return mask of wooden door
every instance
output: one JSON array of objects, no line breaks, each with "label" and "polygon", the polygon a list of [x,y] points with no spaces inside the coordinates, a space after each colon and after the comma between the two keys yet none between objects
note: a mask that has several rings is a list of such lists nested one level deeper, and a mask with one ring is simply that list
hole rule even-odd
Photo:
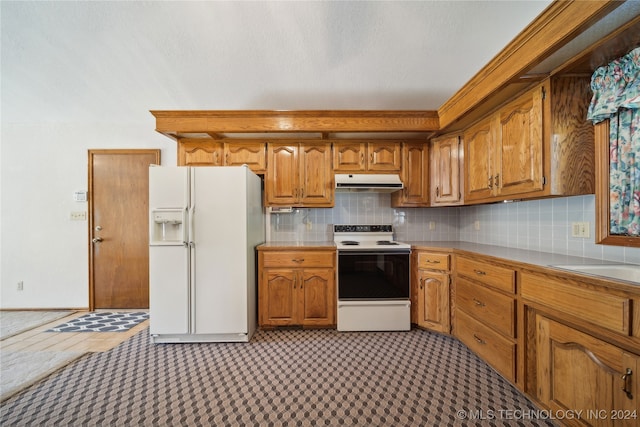
[{"label": "wooden door", "polygon": [[287,325],[291,325],[296,324],[297,316],[297,293],[295,288],[297,284],[297,270],[289,269],[264,269],[262,273],[261,287],[259,290],[259,303],[260,325],[270,326]]},{"label": "wooden door", "polygon": [[139,308],[148,308],[149,301],[148,192],[148,170],[150,164],[160,164],[160,150],[89,150],[89,283],[90,309]]},{"label": "wooden door", "polygon": [[493,145],[493,136],[491,126],[491,120],[485,120],[472,127],[464,133],[465,173],[465,201],[489,199],[493,194],[493,178],[491,165]]},{"label": "wooden door", "polygon": [[333,278],[334,269],[308,269],[300,272],[299,287],[298,291],[300,295],[298,301],[299,307],[298,311],[300,318],[300,323],[304,325],[327,326],[335,324],[335,308],[336,302],[334,281]]},{"label": "wooden door", "polygon": [[402,170],[402,178],[404,186],[403,190],[393,193],[391,197],[392,206],[396,207],[407,206],[428,206],[429,200],[428,165],[429,160],[428,153],[428,144],[421,142],[413,142],[403,144],[402,150],[404,161],[404,166]]},{"label": "wooden door", "polygon": [[422,326],[435,331],[447,333],[450,333],[449,286],[449,275],[446,273],[423,270],[419,270],[418,291],[419,298],[418,305],[418,325]]},{"label": "wooden door", "polygon": [[497,128],[493,179],[494,186],[498,189],[498,195],[520,194],[535,191],[542,190],[543,163],[542,154],[543,150],[542,119],[542,89],[537,89],[522,96],[500,110]]},{"label": "wooden door", "polygon": [[298,203],[300,190],[299,179],[299,171],[298,148],[298,144],[274,143],[268,144],[268,162],[269,166],[266,173],[265,186],[265,192],[267,205],[279,205],[292,206]]},{"label": "wooden door", "polygon": [[367,169],[371,171],[376,171],[395,172],[400,171],[401,163],[401,145],[396,142],[387,142],[385,143],[368,143],[368,162]]},{"label": "wooden door", "polygon": [[334,198],[335,186],[334,175],[331,168],[331,154],[330,145],[323,143],[305,143],[300,146],[300,201],[302,206],[325,207],[332,207],[334,203]]},{"label": "wooden door", "polygon": [[[582,420],[571,421],[572,425],[591,426],[637,426],[640,385],[638,378],[638,370],[640,366],[640,356],[629,353],[615,346],[569,327],[538,315],[536,319],[536,336],[538,399],[553,410],[562,410],[583,411]],[[635,410],[636,418],[629,416]],[[618,420],[613,419],[617,415]]]},{"label": "wooden door", "polygon": [[460,202],[461,196],[460,181],[459,136],[454,136],[432,142],[432,150],[431,175],[432,181],[431,185],[432,191],[432,204],[454,204]]},{"label": "wooden door", "polygon": [[365,157],[366,145],[364,142],[335,142],[333,146],[333,168],[335,172],[360,172],[366,170],[366,161]]}]

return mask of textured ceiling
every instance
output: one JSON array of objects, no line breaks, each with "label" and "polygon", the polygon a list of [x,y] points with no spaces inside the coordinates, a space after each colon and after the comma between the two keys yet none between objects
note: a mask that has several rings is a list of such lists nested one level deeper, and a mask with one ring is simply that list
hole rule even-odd
[{"label": "textured ceiling", "polygon": [[2,121],[16,123],[51,122],[137,122],[150,120],[150,109],[437,109],[487,63],[551,2],[547,1],[401,1],[128,2],[1,2],[1,75]]}]

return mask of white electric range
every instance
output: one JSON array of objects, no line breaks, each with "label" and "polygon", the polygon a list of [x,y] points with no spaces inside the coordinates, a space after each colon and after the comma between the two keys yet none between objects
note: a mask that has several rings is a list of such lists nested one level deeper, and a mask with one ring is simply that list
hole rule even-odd
[{"label": "white electric range", "polygon": [[342,331],[403,331],[410,330],[410,257],[411,245],[393,240],[393,229],[392,225],[334,225],[334,238],[338,251],[338,297],[337,330]]}]

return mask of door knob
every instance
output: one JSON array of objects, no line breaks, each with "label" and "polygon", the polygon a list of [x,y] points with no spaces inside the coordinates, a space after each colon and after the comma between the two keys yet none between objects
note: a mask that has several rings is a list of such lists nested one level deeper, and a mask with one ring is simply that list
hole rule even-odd
[{"label": "door knob", "polygon": [[99,225],[95,227],[96,232],[97,231],[101,231],[102,229],[103,228]]},{"label": "door knob", "polygon": [[104,240],[100,237],[96,237],[92,239],[92,242],[95,243],[101,242]]}]

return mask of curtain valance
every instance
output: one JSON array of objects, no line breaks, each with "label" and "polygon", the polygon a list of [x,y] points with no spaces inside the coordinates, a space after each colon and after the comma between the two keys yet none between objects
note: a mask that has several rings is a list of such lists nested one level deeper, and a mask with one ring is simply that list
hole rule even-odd
[{"label": "curtain valance", "polygon": [[625,55],[595,70],[591,80],[591,88],[593,92],[592,100],[588,110],[588,119],[596,123],[614,117],[621,108],[632,109],[640,109],[640,46]]}]

